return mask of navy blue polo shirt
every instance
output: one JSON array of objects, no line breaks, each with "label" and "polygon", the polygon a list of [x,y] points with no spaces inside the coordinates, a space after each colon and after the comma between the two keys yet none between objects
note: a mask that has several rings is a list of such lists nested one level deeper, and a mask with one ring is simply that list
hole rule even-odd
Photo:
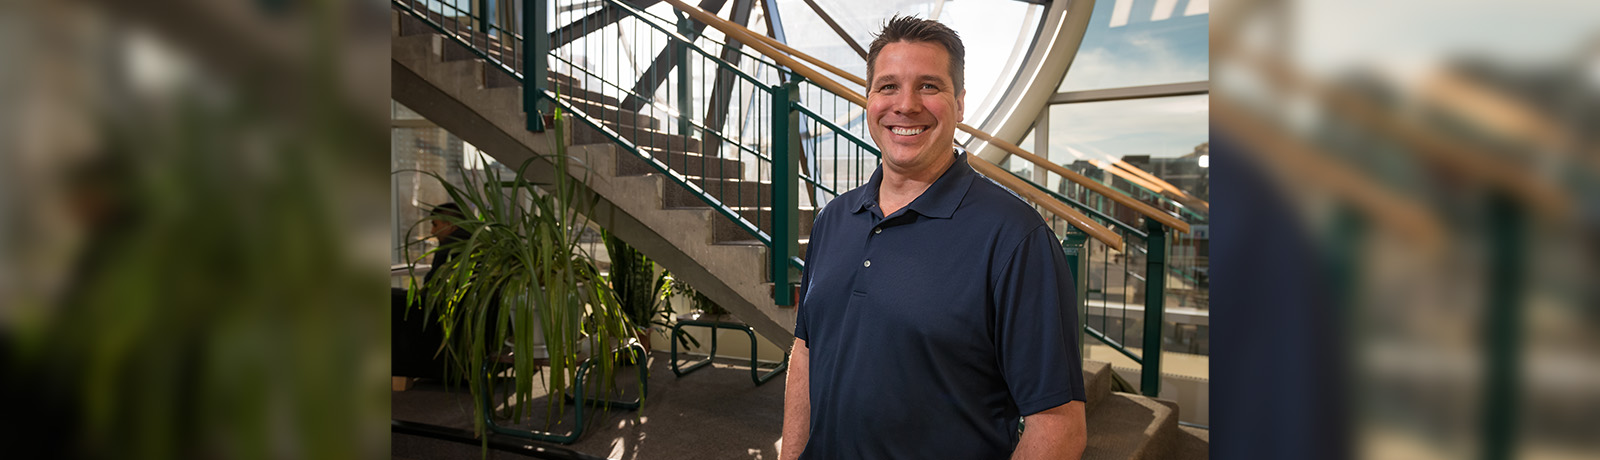
[{"label": "navy blue polo shirt", "polygon": [[812,230],[795,332],[810,348],[810,437],[802,459],[894,458],[915,459],[976,459],[1008,457],[1016,445],[1018,418],[1085,398],[1076,335],[1075,291],[1061,245],[1037,212],[1009,191],[976,173],[959,152],[955,163],[918,198],[892,215],[884,217],[876,201],[883,167],[864,185],[835,198],[819,215]]}]

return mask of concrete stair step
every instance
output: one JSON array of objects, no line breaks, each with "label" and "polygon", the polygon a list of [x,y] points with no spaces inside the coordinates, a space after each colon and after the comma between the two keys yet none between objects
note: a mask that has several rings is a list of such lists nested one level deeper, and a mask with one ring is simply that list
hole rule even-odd
[{"label": "concrete stair step", "polygon": [[[702,177],[736,177],[742,174],[741,162],[735,160],[706,157],[694,154],[668,151],[644,146],[641,150],[664,163],[669,169],[688,175]],[[656,174],[660,172],[645,161],[632,153],[619,149],[617,162],[618,166],[617,175],[636,175]]]},{"label": "concrete stair step", "polygon": [[[505,62],[514,68],[520,68],[522,59],[520,45],[513,41],[505,41],[498,31],[491,35],[473,29],[472,25],[475,21],[470,18],[443,15],[429,10],[426,14],[430,20],[439,25],[448,33],[471,44],[491,57]],[[406,36],[432,33],[437,34],[441,32],[410,14],[401,14],[398,36]],[[465,47],[458,46],[445,50],[441,57],[446,60],[466,60],[482,58]],[[427,10],[422,4],[414,2],[413,7],[421,11]]]},{"label": "concrete stair step", "polygon": [[[735,245],[758,246],[765,246],[757,240],[747,236],[746,239],[719,241],[714,244],[720,245]],[[798,242],[796,256],[804,260],[806,251],[809,244],[809,239],[808,235],[801,235]]]},{"label": "concrete stair step", "polygon": [[[504,54],[511,58],[520,49],[516,48],[516,40],[505,40],[500,30],[491,35],[474,29],[473,24],[477,21],[473,18],[459,15],[467,12],[450,12],[443,14],[428,8],[427,2],[411,0],[405,2],[415,11],[422,12],[432,21],[440,25],[445,30],[458,36],[495,57]],[[400,35],[409,35],[422,32],[412,27],[402,28]],[[415,22],[412,26],[421,26],[433,30],[421,21],[412,17]],[[401,16],[410,16],[408,13]]]},{"label": "concrete stair step", "polygon": [[[408,27],[425,29],[426,33],[416,33],[393,38],[395,52],[408,53],[422,53],[417,56],[395,56],[400,59],[425,59],[435,63],[439,66],[470,77],[473,87],[463,89],[502,88],[516,87],[520,90],[521,84],[515,77],[501,69],[498,65],[485,60],[467,51],[460,45],[437,33],[410,15],[402,15],[400,19],[402,31]],[[516,101],[520,107],[520,91]],[[405,26],[409,22],[412,26]]]},{"label": "concrete stair step", "polygon": [[[749,207],[767,204],[772,198],[771,182],[757,182],[734,179],[708,178],[689,178],[690,182],[697,185],[729,207]],[[663,200],[666,207],[689,207],[706,206],[705,202],[692,192],[681,187],[668,187]]]},{"label": "concrete stair step", "polygon": [[[693,152],[698,155],[702,146],[702,141],[693,137],[683,136],[660,129],[655,129],[631,125],[602,122],[600,123],[636,145],[653,147],[681,152]],[[575,123],[574,134],[574,144],[599,143],[611,143],[611,139],[604,134],[585,123]]]},{"label": "concrete stair step", "polygon": [[[520,88],[522,84],[517,78],[499,68],[495,65],[490,64],[486,64],[485,79],[485,87],[490,88],[504,88],[515,87]],[[518,100],[520,105],[520,98]]]},{"label": "concrete stair step", "polygon": [[[713,239],[717,242],[745,240],[752,238],[750,234],[732,220],[724,218],[714,221]],[[772,212],[770,208],[763,208],[759,209],[738,209],[738,213],[745,219],[770,233],[772,222]],[[798,214],[797,230],[802,237],[808,236],[817,212],[813,209],[802,209]]]},{"label": "concrete stair step", "polygon": [[[435,35],[438,43],[433,47],[439,61],[482,60],[481,56],[444,37],[439,31],[412,15],[393,10],[395,18],[395,35],[404,38],[416,36]],[[503,43],[500,37],[476,33],[456,18],[429,12],[430,19],[440,24],[446,29],[484,50],[490,57],[499,58],[514,69],[520,67],[521,60],[520,49],[510,43]],[[620,103],[616,98],[575,87],[576,79],[570,76],[553,73],[549,75],[549,82],[565,96],[615,107]],[[501,87],[520,86],[521,82],[511,75],[497,69],[487,75],[486,87]],[[420,11],[425,9],[421,3],[413,2]],[[493,68],[499,64],[486,64]]]},{"label": "concrete stair step", "polygon": [[1173,458],[1192,459],[1209,459],[1209,430],[1195,427],[1180,425],[1177,444]]},{"label": "concrete stair step", "polygon": [[1086,460],[1150,460],[1174,458],[1179,443],[1178,410],[1174,403],[1127,393],[1113,392],[1097,403],[1087,414],[1088,444],[1082,458]]},{"label": "concrete stair step", "polygon": [[659,129],[661,122],[656,118],[638,113],[601,102],[575,98],[563,98],[563,100],[588,117],[607,125],[620,132],[627,128]]},{"label": "concrete stair step", "polygon": [[1087,399],[1086,404],[1086,412],[1094,410],[1097,404],[1105,400],[1112,392],[1114,371],[1108,362],[1084,360],[1082,369],[1085,382],[1085,387]]},{"label": "concrete stair step", "polygon": [[586,89],[582,84],[583,80],[563,74],[551,73],[548,77],[551,84],[562,96],[589,101],[612,106],[620,106],[620,102],[614,97]]},{"label": "concrete stair step", "polygon": [[[412,62],[424,60],[437,61],[442,45],[442,36],[435,33],[415,34],[392,37],[392,59],[398,62]],[[406,20],[415,21],[415,18],[408,14],[400,17],[402,25]]]},{"label": "concrete stair step", "polygon": [[[410,14],[401,14],[398,36],[408,36],[422,34],[436,34],[439,32],[420,19]],[[428,19],[442,26],[447,30],[455,30],[461,28],[456,17],[442,15],[436,12],[430,11],[421,3],[412,1],[412,8],[419,12],[425,12]]]}]

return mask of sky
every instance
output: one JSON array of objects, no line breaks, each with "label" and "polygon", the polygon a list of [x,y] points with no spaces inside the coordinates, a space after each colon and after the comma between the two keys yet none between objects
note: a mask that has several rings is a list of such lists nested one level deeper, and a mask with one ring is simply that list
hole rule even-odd
[{"label": "sky", "polygon": [[[1205,0],[1099,0],[1083,42],[1058,91],[1075,91],[1209,80],[1208,30],[1209,6]],[[1208,141],[1208,95],[1059,105],[1051,107],[1051,160],[1062,164],[1077,159],[1070,152],[1082,152],[1098,159],[1114,159],[1129,155],[1149,155],[1155,157],[1174,157],[1191,153],[1196,145]]]}]

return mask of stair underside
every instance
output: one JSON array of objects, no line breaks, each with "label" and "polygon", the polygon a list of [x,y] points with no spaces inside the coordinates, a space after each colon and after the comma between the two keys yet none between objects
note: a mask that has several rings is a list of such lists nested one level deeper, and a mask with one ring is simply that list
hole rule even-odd
[{"label": "stair underside", "polygon": [[[568,153],[581,159],[594,177],[585,185],[600,201],[590,217],[710,297],[778,345],[791,341],[795,309],[773,305],[767,277],[765,247],[716,243],[719,222],[728,220],[706,208],[664,208],[665,190],[678,189],[658,174],[639,176],[618,175],[618,147],[611,145],[574,145]],[[394,99],[508,165],[519,165],[526,159],[553,152],[556,141],[545,134],[528,133],[518,87],[491,87],[488,76],[501,72],[479,59],[446,60],[446,49],[459,46],[408,15],[396,14],[391,51]],[[537,159],[528,179],[542,184],[554,180],[552,165]],[[753,182],[744,184],[751,195],[761,186]],[[578,178],[586,174],[575,166],[569,174]],[[760,219],[762,212],[751,210],[751,218]]]}]

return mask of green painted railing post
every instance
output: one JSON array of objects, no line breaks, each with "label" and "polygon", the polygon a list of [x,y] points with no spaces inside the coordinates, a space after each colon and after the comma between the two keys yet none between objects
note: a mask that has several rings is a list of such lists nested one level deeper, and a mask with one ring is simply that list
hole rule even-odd
[{"label": "green painted railing post", "polygon": [[1077,316],[1079,328],[1078,344],[1081,358],[1087,358],[1086,344],[1088,338],[1084,329],[1087,325],[1086,319],[1087,313],[1086,308],[1087,278],[1085,270],[1088,258],[1087,247],[1088,235],[1075,227],[1069,226],[1066,231],[1066,235],[1062,243],[1067,264],[1070,268],[1075,290],[1074,306]]},{"label": "green painted railing post", "polygon": [[[689,61],[690,48],[688,43],[680,42],[674,42],[673,49],[676,63],[675,67],[677,79],[678,134],[682,136],[691,136],[691,122],[689,114],[694,113],[694,109],[691,103]],[[679,19],[677,23],[678,33],[684,37],[691,40],[695,39],[694,29],[690,20],[679,13]]]},{"label": "green painted railing post", "polygon": [[[475,32],[482,33],[486,40],[491,28],[489,22],[492,17],[489,11],[489,0],[478,0],[477,4]],[[477,47],[476,40],[470,41]]]},{"label": "green painted railing post", "polygon": [[799,126],[799,113],[791,108],[791,104],[798,101],[799,91],[797,82],[787,82],[772,87],[772,203],[772,244],[769,251],[771,276],[774,286],[774,300],[777,305],[791,306],[797,303],[792,288],[798,280],[789,263],[790,258],[798,253],[798,171],[795,153],[800,151]]},{"label": "green painted railing post", "polygon": [[1140,392],[1146,396],[1155,397],[1159,395],[1164,307],[1164,297],[1166,273],[1167,229],[1164,225],[1152,219],[1145,218],[1148,237],[1146,243],[1147,255],[1144,327]]},{"label": "green painted railing post", "polygon": [[523,17],[524,32],[523,61],[523,104],[526,117],[527,130],[535,132],[543,132],[545,128],[542,115],[546,103],[540,96],[543,88],[548,81],[547,56],[550,47],[547,20],[549,9],[548,0],[524,0]]},{"label": "green painted railing post", "polygon": [[1512,458],[1515,451],[1518,425],[1518,384],[1522,320],[1518,304],[1523,292],[1522,274],[1525,258],[1523,243],[1524,213],[1507,193],[1498,191],[1491,197],[1488,227],[1490,234],[1488,306],[1483,323],[1487,358],[1485,381],[1484,422],[1484,460],[1500,460]]}]

